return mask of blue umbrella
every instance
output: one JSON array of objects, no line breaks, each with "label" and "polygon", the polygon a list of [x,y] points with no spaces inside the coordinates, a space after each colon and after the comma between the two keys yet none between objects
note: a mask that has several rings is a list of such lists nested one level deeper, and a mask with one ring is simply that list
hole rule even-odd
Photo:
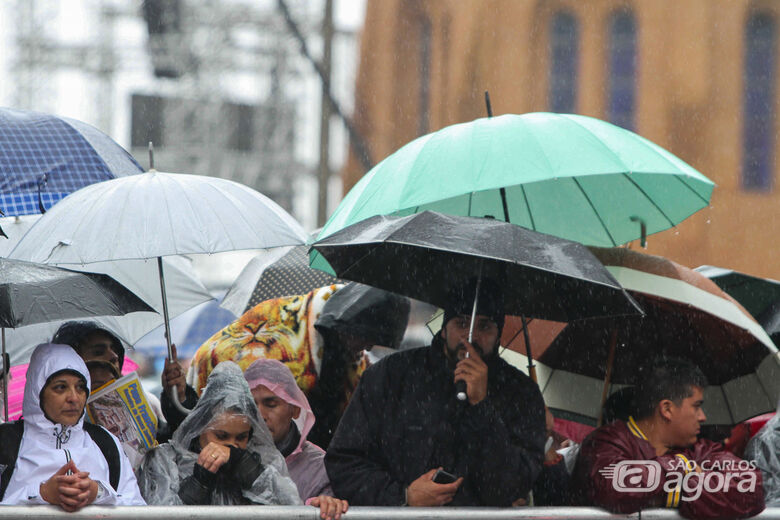
[{"label": "blue umbrella", "polygon": [[72,192],[93,183],[143,172],[141,167],[130,154],[108,136],[88,124],[72,119],[35,112],[0,107],[0,210],[7,216],[27,215],[41,213]]}]

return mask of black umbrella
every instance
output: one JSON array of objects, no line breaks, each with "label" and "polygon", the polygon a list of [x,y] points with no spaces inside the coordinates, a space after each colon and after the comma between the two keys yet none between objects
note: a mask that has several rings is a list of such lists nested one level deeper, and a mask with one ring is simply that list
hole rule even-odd
[{"label": "black umbrella", "polygon": [[108,275],[81,272],[30,262],[0,258],[0,326],[2,337],[2,351],[4,367],[4,393],[6,397],[8,361],[6,351],[4,329],[58,320],[95,316],[122,315],[136,311],[157,312],[136,295]]},{"label": "black umbrella", "polygon": [[780,341],[780,282],[771,279],[761,278],[725,268],[704,265],[694,269],[713,281],[723,290],[739,302],[762,326],[776,344]]},{"label": "black umbrella", "polygon": [[517,315],[562,321],[614,315],[642,314],[639,307],[584,245],[491,219],[451,216],[428,211],[404,217],[376,216],[352,225],[314,243],[312,247],[322,254],[339,277],[367,284],[443,307],[448,305],[452,288],[465,285],[479,276],[497,281],[502,288],[506,314]]},{"label": "black umbrella", "polygon": [[330,330],[337,334],[343,334],[363,339],[366,343],[383,346],[395,349],[399,348],[407,325],[410,312],[410,301],[402,296],[366,285],[357,283],[349,283],[330,297],[323,307],[322,311],[317,319],[315,326],[321,333],[323,328]]}]

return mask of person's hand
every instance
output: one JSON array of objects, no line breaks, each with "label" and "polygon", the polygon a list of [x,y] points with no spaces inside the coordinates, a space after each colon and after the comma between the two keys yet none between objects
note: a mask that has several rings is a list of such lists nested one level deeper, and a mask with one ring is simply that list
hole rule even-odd
[{"label": "person's hand", "polygon": [[548,464],[556,464],[562,460],[562,456],[552,447],[545,452],[544,462]]},{"label": "person's hand", "polygon": [[166,393],[170,390],[170,388],[176,386],[180,402],[184,401],[186,397],[186,385],[184,373],[180,364],[177,359],[176,346],[172,343],[172,353],[174,357],[173,362],[169,358],[165,358],[164,369],[161,378],[163,388]]},{"label": "person's hand", "polygon": [[467,341],[463,339],[463,343],[469,355],[469,357],[463,359],[457,363],[454,373],[454,381],[464,380],[467,385],[467,394],[469,403],[473,405],[482,401],[487,395],[488,368],[482,359],[478,351]]},{"label": "person's hand", "polygon": [[448,484],[440,484],[433,482],[433,478],[437,470],[442,468],[437,468],[429,471],[419,477],[408,486],[406,498],[408,506],[441,506],[451,502],[463,481],[463,477],[458,478],[455,482]]},{"label": "person's hand", "polygon": [[324,520],[339,520],[342,513],[346,513],[348,509],[348,501],[325,495],[321,495],[308,500],[309,505],[320,508],[320,517]]},{"label": "person's hand", "polygon": [[210,442],[207,446],[202,449],[198,458],[197,463],[211,473],[216,473],[230,458],[230,448],[214,442]]},{"label": "person's hand", "polygon": [[45,501],[55,505],[60,505],[66,512],[74,512],[93,502],[96,498],[98,490],[97,482],[89,478],[89,473],[79,471],[72,460],[71,460],[40,485],[40,495]]}]

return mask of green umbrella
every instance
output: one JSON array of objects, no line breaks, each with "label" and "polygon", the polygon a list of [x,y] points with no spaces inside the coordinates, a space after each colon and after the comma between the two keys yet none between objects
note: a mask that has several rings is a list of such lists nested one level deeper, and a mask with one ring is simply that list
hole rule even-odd
[{"label": "green umbrella", "polygon": [[[374,215],[386,214],[405,215],[427,210],[462,216],[493,216],[531,229],[589,245],[615,246],[640,238],[645,226],[647,235],[668,229],[708,205],[714,183],[670,152],[631,132],[591,117],[565,114],[531,113],[522,115],[503,115],[450,126],[412,141],[388,157],[366,174],[346,196],[319,234],[321,239],[349,225]],[[325,261],[314,252],[311,266],[330,271]]]}]

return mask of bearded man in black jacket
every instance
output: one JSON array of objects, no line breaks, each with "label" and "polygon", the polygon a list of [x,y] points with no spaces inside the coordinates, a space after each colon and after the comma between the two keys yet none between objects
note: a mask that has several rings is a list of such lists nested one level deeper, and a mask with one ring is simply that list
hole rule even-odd
[{"label": "bearded man in black jacket", "polygon": [[[388,356],[365,372],[342,418],[326,454],[326,468],[335,494],[349,501],[350,505],[469,506],[510,506],[512,502],[527,495],[542,466],[545,435],[545,411],[540,391],[532,380],[497,356],[504,319],[503,302],[495,296],[501,294],[495,282],[482,280],[471,344],[468,339],[476,282],[452,289],[449,308],[445,309],[443,328],[428,347],[404,351]],[[465,381],[467,399],[461,402],[457,397],[456,381]],[[451,477],[436,476],[438,470],[445,470]]]}]

